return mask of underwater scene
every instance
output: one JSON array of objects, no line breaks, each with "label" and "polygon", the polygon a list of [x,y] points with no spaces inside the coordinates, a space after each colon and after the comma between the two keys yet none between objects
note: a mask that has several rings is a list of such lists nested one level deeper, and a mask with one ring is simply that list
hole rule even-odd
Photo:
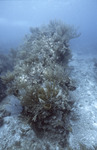
[{"label": "underwater scene", "polygon": [[0,0],[0,150],[97,150],[97,18],[97,0]]}]

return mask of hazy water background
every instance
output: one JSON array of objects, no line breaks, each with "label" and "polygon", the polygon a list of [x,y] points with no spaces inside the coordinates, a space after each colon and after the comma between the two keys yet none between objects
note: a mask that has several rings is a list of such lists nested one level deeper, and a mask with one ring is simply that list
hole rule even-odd
[{"label": "hazy water background", "polygon": [[16,48],[21,43],[23,39],[25,34],[29,33],[29,27],[34,26],[38,26],[43,25],[49,23],[49,21],[54,19],[61,20],[67,23],[67,24],[74,25],[81,34],[79,38],[72,41],[71,42],[71,46],[76,50],[80,50],[84,52],[88,51],[95,52],[97,51],[97,0],[0,0],[0,51],[4,51],[6,52],[11,48]]}]

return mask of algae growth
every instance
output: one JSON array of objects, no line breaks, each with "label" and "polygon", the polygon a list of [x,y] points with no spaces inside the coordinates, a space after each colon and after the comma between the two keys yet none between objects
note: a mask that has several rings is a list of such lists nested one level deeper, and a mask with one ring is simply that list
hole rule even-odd
[{"label": "algae growth", "polygon": [[71,100],[69,96],[69,90],[76,90],[69,76],[69,62],[72,57],[71,51],[69,48],[69,41],[73,38],[78,36],[75,31],[73,27],[66,25],[59,21],[51,21],[48,25],[38,28],[30,28],[31,34],[27,35],[23,45],[18,49],[13,71],[10,72],[1,78],[6,82],[8,88],[7,92],[12,94],[19,98],[24,109],[23,114],[28,118],[29,122],[32,126],[35,126],[35,130],[40,131],[51,139],[56,138],[56,141],[62,145],[66,145],[66,139],[69,131],[68,120],[68,115],[71,110]]}]

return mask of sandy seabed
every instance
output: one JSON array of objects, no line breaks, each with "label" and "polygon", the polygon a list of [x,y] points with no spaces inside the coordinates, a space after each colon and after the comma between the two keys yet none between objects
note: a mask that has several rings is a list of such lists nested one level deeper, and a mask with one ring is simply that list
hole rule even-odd
[{"label": "sandy seabed", "polygon": [[97,56],[92,54],[87,53],[87,54],[78,53],[74,53],[73,55],[73,59],[70,65],[74,67],[74,69],[72,72],[72,76],[76,82],[77,88],[72,94],[72,96],[75,100],[75,103],[73,109],[75,115],[73,119],[73,116],[71,121],[72,129],[72,134],[71,132],[69,141],[71,146],[73,150],[79,150],[83,149],[90,150],[96,150],[97,148],[97,77],[96,79],[97,73],[97,69],[95,66],[95,62],[97,62]]}]

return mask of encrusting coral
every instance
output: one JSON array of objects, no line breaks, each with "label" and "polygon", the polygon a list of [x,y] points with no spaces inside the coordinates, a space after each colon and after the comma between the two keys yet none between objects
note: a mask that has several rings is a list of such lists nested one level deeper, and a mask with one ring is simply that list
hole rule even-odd
[{"label": "encrusting coral", "polygon": [[36,130],[39,130],[46,135],[50,134],[50,138],[54,136],[61,145],[65,143],[67,135],[69,131],[67,124],[68,124],[68,114],[71,109],[69,95],[69,90],[73,90],[76,88],[72,85],[72,81],[69,77],[68,71],[69,69],[68,63],[72,57],[71,52],[69,48],[69,41],[73,38],[77,37],[76,31],[72,27],[68,26],[63,23],[59,21],[51,21],[48,26],[44,26],[40,28],[30,28],[31,34],[28,36],[26,36],[25,42],[17,53],[17,57],[16,64],[14,68],[13,72],[8,73],[3,79],[7,83],[8,87],[8,92],[13,94],[20,99],[21,103],[24,108],[24,114],[28,117],[30,124],[35,126]]}]

